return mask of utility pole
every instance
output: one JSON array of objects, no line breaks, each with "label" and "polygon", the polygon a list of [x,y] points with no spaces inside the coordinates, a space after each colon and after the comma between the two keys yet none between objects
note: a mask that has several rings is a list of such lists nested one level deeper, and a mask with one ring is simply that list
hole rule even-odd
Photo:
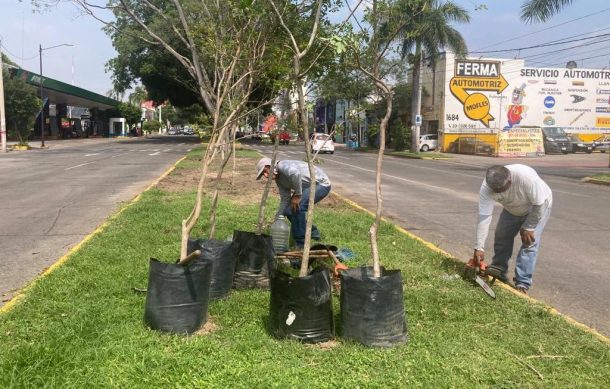
[{"label": "utility pole", "polygon": [[40,75],[40,93],[42,104],[40,115],[41,142],[41,148],[45,148],[44,137],[45,128],[44,124],[44,107],[45,105],[43,91],[43,87],[42,64],[42,47],[40,43],[39,46],[39,54],[40,72],[39,77]]},{"label": "utility pole", "polygon": [[419,62],[417,76],[417,84],[416,107],[415,124],[414,128],[415,130],[412,139],[413,146],[412,148],[415,153],[419,153],[419,143],[422,117],[421,114],[422,87],[422,79],[421,75],[423,70],[423,47],[420,46],[418,62]]},{"label": "utility pole", "polygon": [[2,47],[2,42],[0,39],[0,127],[1,149],[3,153],[7,152],[6,126],[5,107],[4,95],[3,74],[3,63],[1,47]]}]

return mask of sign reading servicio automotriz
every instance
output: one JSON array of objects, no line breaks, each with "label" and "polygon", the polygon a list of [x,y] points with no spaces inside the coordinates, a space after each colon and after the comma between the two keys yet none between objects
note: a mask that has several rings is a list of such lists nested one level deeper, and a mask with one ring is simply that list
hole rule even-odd
[{"label": "sign reading servicio automotriz", "polygon": [[500,62],[488,61],[464,60],[457,60],[455,63],[455,71],[454,76],[450,81],[450,92],[463,104],[463,112],[469,120],[479,121],[486,127],[490,127],[490,121],[496,120],[490,112],[490,102],[488,97],[480,92],[495,92],[499,94],[509,85],[501,74]]}]

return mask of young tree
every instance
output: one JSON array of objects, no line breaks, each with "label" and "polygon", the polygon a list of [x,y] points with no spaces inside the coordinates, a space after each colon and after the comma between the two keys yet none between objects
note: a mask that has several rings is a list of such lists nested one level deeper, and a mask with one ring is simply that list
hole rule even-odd
[{"label": "young tree", "polygon": [[365,13],[366,28],[359,24],[361,29],[359,33],[355,34],[348,30],[343,39],[346,46],[358,67],[375,85],[378,98],[385,101],[385,112],[379,125],[379,147],[376,164],[376,206],[375,219],[369,230],[369,234],[373,264],[373,277],[377,278],[381,277],[381,270],[377,240],[377,235],[381,219],[383,207],[383,201],[381,183],[381,176],[388,124],[393,111],[393,89],[391,83],[390,68],[383,66],[384,62],[396,53],[396,43],[401,34],[407,34],[406,27],[415,15],[403,12],[400,6],[402,0],[373,0],[372,5]]},{"label": "young tree", "polygon": [[[268,0],[272,7],[288,39],[288,46],[293,54],[291,80],[298,96],[298,106],[305,143],[306,155],[310,176],[310,194],[308,206],[306,229],[301,265],[299,276],[304,277],[308,274],[309,258],[311,243],[311,231],[313,220],[316,184],[315,168],[313,162],[309,139],[309,129],[305,97],[303,89],[304,81],[308,71],[303,65],[306,57],[312,50],[319,30],[323,0],[304,1],[296,3],[288,1]],[[310,27],[306,29],[307,33],[303,35],[302,30],[291,28],[286,20],[291,16],[301,18],[302,10],[309,10]]]},{"label": "young tree", "polygon": [[19,145],[27,145],[29,137],[32,131],[36,115],[40,110],[41,106],[41,102],[37,95],[36,88],[26,83],[22,80],[10,77],[8,70],[3,70],[2,74],[4,82],[5,106],[5,112],[7,128],[10,135],[18,138]]},{"label": "young tree", "polygon": [[[208,170],[212,161],[231,139],[230,133],[234,130],[254,89],[254,82],[264,71],[271,58],[268,52],[268,41],[275,38],[275,26],[270,13],[261,8],[261,3],[253,1],[229,0],[220,1],[210,0],[195,1],[191,0],[144,1],[110,0],[107,6],[92,4],[86,0],[65,0],[76,4],[85,13],[105,23],[108,30],[116,36],[125,33],[132,34],[147,43],[172,55],[194,82],[198,96],[206,112],[210,115],[212,124],[211,138],[204,155],[195,203],[190,214],[182,223],[181,258],[187,257],[187,243],[190,232],[198,220],[202,206],[202,196]],[[111,10],[116,18],[111,22],[103,21],[98,12],[101,8]],[[33,0],[39,4],[57,4],[59,0]]]}]

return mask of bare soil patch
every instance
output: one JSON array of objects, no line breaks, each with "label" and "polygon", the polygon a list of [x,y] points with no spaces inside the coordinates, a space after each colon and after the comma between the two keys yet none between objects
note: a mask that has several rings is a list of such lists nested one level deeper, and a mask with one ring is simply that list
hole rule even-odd
[{"label": "bare soil patch", "polygon": [[[238,156],[235,161],[235,169],[233,172],[233,160],[229,161],[219,183],[217,179],[220,163],[219,159],[212,163],[206,177],[205,192],[209,194],[218,188],[220,196],[241,203],[250,203],[253,201],[259,201],[261,192],[255,180],[255,175],[254,168],[256,161],[252,158]],[[201,175],[200,165],[192,163],[197,162],[201,163],[201,157],[196,160],[192,160],[188,161],[187,167],[179,167],[158,183],[157,188],[167,192],[174,193],[192,191],[196,191]]]},{"label": "bare soil patch", "polygon": [[[233,160],[229,160],[219,183],[217,177],[220,164],[219,158],[213,162],[208,172],[204,189],[205,193],[211,195],[215,189],[219,189],[219,197],[233,202],[239,205],[259,204],[266,180],[255,180],[255,168],[258,158],[238,156],[235,161],[235,170],[233,170]],[[187,160],[184,166],[180,166],[158,183],[157,188],[170,193],[196,191],[200,176],[201,156],[200,158]],[[338,198],[332,195],[327,197],[315,206],[319,207],[338,209],[347,206]],[[279,197],[279,192],[276,185],[272,183],[269,196]]]}]

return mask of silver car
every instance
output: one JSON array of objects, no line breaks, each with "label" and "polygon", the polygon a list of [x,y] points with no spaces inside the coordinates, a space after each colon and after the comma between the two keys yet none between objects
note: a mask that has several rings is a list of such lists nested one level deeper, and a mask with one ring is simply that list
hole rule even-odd
[{"label": "silver car", "polygon": [[603,135],[593,141],[594,146],[594,150],[604,153],[609,150],[610,150],[610,135]]}]

